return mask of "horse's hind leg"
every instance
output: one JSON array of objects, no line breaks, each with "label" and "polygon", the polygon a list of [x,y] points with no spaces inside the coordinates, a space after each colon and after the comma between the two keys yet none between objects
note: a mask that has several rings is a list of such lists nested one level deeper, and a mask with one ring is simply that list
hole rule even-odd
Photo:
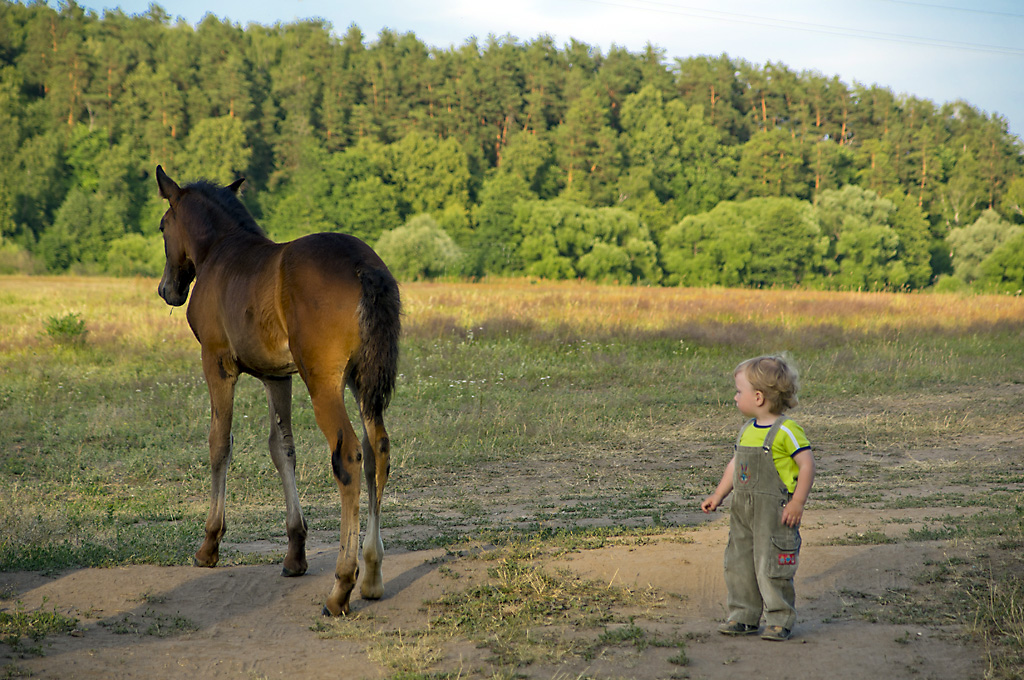
[{"label": "horse's hind leg", "polygon": [[272,459],[278,471],[283,485],[286,508],[286,528],[288,539],[288,549],[282,568],[282,576],[299,576],[305,573],[307,569],[305,550],[307,527],[302,511],[296,487],[295,472],[295,449],[291,424],[292,381],[290,377],[284,378],[267,378],[263,380],[268,396],[270,427],[269,447]]},{"label": "horse's hind leg", "polygon": [[367,483],[368,499],[368,515],[366,536],[364,541],[363,558],[366,572],[361,583],[361,596],[366,599],[380,599],[384,591],[382,567],[384,549],[380,531],[381,507],[384,489],[390,472],[390,450],[389,439],[382,422],[368,422],[364,419],[365,436],[363,440],[364,468]]},{"label": "horse's hind leg", "polygon": [[358,576],[360,464],[362,458],[357,438],[344,407],[343,382],[327,379],[322,384],[312,378],[307,381],[317,422],[328,441],[330,447],[332,469],[341,497],[342,506],[340,528],[341,539],[335,574],[335,582],[324,608],[324,613],[335,616],[348,613],[350,596]]}]

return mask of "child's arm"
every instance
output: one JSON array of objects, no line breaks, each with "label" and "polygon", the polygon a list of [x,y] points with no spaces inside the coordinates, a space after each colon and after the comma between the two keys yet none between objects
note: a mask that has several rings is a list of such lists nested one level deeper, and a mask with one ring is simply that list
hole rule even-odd
[{"label": "child's arm", "polygon": [[815,473],[815,461],[810,449],[805,449],[795,454],[792,458],[799,468],[796,487],[790,500],[783,509],[782,516],[782,522],[786,525],[792,527],[798,527],[801,521],[805,504],[813,484]]},{"label": "child's arm", "polygon": [[706,498],[701,505],[702,512],[709,513],[717,509],[733,489],[733,478],[735,462],[735,458],[732,458],[726,468],[722,477],[714,493]]}]

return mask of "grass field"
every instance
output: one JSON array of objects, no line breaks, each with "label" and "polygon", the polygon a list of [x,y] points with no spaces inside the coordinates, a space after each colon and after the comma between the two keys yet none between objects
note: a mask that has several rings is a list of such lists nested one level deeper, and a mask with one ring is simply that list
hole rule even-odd
[{"label": "grass field", "polygon": [[[905,508],[934,508],[936,514],[895,538],[880,532],[841,537],[837,543],[946,540],[963,542],[991,557],[985,574],[951,563],[921,577],[945,587],[957,621],[986,647],[992,677],[1010,677],[1024,658],[1024,590],[1017,553],[1024,547],[1024,468],[1019,424],[1024,402],[1024,297],[627,288],[517,281],[404,285],[405,328],[398,390],[388,416],[394,469],[385,500],[384,541],[411,550],[479,542],[506,547],[539,540],[532,550],[599,545],[609,537],[685,528],[702,521],[695,507],[716,484],[740,419],[732,403],[731,368],[754,354],[787,351],[803,373],[802,405],[793,415],[805,425],[819,458],[819,474],[809,509],[867,508],[896,517]],[[70,568],[141,564],[188,565],[201,537],[209,484],[206,450],[208,404],[197,353],[183,310],[165,307],[150,280],[4,277],[0,287],[0,571],[60,572]],[[278,477],[266,452],[266,401],[259,381],[243,378],[235,401],[234,458],[228,482],[228,534],[221,561],[248,565],[281,559],[284,510]],[[327,454],[304,389],[296,384],[294,414],[300,494],[314,540],[336,543],[339,505]],[[0,641],[21,646],[44,612],[15,611],[2,620]],[[931,462],[927,451],[1007,447],[996,463]],[[514,587],[539,587],[517,567],[525,557],[512,550],[493,577]],[[437,606],[466,613],[480,605],[469,596]],[[67,621],[55,620],[52,635],[67,628]]]}]

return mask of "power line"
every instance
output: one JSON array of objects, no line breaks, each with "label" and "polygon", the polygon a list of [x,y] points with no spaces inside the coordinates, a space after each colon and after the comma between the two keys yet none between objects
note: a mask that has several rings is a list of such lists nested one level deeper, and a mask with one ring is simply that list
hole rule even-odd
[{"label": "power line", "polygon": [[680,6],[654,0],[577,0],[591,4],[645,11],[753,25],[762,27],[767,26],[822,34],[926,46],[997,54],[1024,57],[1024,49],[984,44],[919,37],[902,34],[871,31],[853,28],[832,26],[807,22]]},{"label": "power line", "polygon": [[1024,19],[1024,14],[1008,12],[1003,12],[973,8],[944,5],[908,0],[879,0],[888,3],[920,7],[973,14],[1007,18]]}]

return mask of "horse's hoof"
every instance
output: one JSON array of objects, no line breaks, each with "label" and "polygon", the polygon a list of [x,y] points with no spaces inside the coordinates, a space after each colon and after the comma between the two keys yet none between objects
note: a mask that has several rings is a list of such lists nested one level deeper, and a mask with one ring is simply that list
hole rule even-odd
[{"label": "horse's hoof", "polygon": [[306,568],[302,568],[301,570],[292,570],[286,567],[282,567],[281,575],[284,577],[296,577],[304,575],[306,572]]},{"label": "horse's hoof", "polygon": [[361,597],[366,600],[378,600],[382,598],[384,594],[383,587],[377,587],[375,588],[361,589]]},{"label": "horse's hoof", "polygon": [[348,616],[349,612],[348,606],[343,607],[337,614],[333,613],[325,603],[322,609],[322,615],[329,618],[343,618]]},{"label": "horse's hoof", "polygon": [[204,563],[197,559],[198,558],[193,557],[192,563],[194,567],[203,568],[212,568],[216,565],[216,561],[209,563]]}]

